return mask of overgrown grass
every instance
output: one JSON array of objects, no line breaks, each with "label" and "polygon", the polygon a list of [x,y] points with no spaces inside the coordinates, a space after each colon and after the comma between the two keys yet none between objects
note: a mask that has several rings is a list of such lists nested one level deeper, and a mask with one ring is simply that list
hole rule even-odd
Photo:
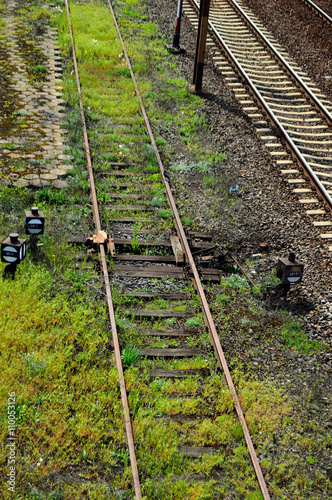
[{"label": "overgrown grass", "polygon": [[307,334],[303,330],[302,326],[299,322],[295,321],[290,321],[289,323],[285,324],[281,332],[281,334],[285,341],[285,346],[294,350],[300,353],[319,352],[323,350],[328,350],[328,346],[320,342],[314,341],[309,341]]},{"label": "overgrown grass", "polygon": [[[97,300],[91,301],[92,295],[88,288],[73,296],[70,282],[64,282],[60,274],[47,267],[32,264],[28,258],[20,265],[14,280],[0,280],[1,295],[0,300],[0,346],[2,361],[0,398],[1,440],[5,444],[7,437],[7,399],[9,393],[15,392],[16,404],[16,431],[18,438],[16,450],[16,494],[27,494],[28,485],[47,475],[67,467],[69,463],[91,467],[96,462],[114,464],[114,452],[125,448],[122,419],[122,412],[118,395],[117,373],[104,346],[108,339],[105,302]],[[2,467],[8,461],[8,449],[2,447],[0,453]],[[12,498],[6,487],[4,474],[0,480],[4,498]],[[63,488],[67,495],[76,494],[73,488],[68,485]]]},{"label": "overgrown grass", "polygon": [[[70,189],[59,194],[47,188],[34,194],[24,190],[3,189],[0,195],[1,207],[13,212],[12,219],[2,213],[2,222],[10,220],[13,228],[20,222],[20,212],[35,200],[42,204],[50,218],[48,223],[58,238],[43,238],[40,263],[27,261],[22,264],[14,281],[1,281],[0,306],[5,312],[1,320],[1,353],[5,368],[0,376],[2,383],[2,439],[6,437],[5,418],[7,392],[11,390],[17,392],[17,421],[19,425],[18,484],[24,498],[117,498],[131,498],[129,459],[125,443],[117,377],[109,347],[109,332],[100,277],[88,270],[83,272],[71,263],[70,251],[60,237],[66,224],[76,227],[88,213],[86,206],[77,208],[74,202],[82,203],[89,187],[83,167],[84,150],[81,145],[79,116],[75,108],[68,120],[76,167],[69,177]],[[232,398],[217,369],[197,301],[192,300],[195,316],[187,322],[172,318],[156,322],[155,328],[188,326],[199,329],[197,337],[184,340],[202,351],[195,359],[155,360],[151,362],[128,350],[131,344],[166,348],[183,346],[178,340],[158,338],[147,341],[143,334],[150,324],[125,317],[127,308],[141,303],[117,290],[114,294],[123,360],[126,367],[126,384],[134,426],[134,435],[144,495],[149,499],[168,500],[227,498],[230,494],[239,499],[256,500],[261,498],[251,467],[240,427],[234,412]],[[161,206],[160,175],[154,152],[142,133],[142,143],[130,144],[132,137],[122,141],[118,132],[102,136],[111,124],[140,127],[142,122],[138,105],[107,8],[99,2],[71,4],[85,106],[93,108],[87,111],[89,130],[94,142],[94,162],[107,170],[110,161],[134,160],[150,174],[151,192],[157,200],[155,207]],[[254,372],[249,379],[238,366],[235,379],[251,432],[273,495],[278,498],[307,498],[315,484],[318,492],[328,487],[326,479],[304,468],[315,466],[325,445],[316,445],[313,436],[319,432],[308,424],[309,437],[301,434],[301,422],[293,420],[290,401],[278,387],[279,383],[254,380]],[[155,40],[156,26],[145,22],[140,3],[132,0],[125,3],[119,15],[122,28],[130,35],[129,50],[154,122],[162,117],[164,127],[174,127],[189,152],[194,150],[195,172],[205,175],[205,188],[213,188],[215,179],[210,175],[212,166],[222,161],[224,155],[197,149],[198,137],[206,128],[200,97],[189,94],[187,82],[167,72],[175,68],[164,48],[164,40]],[[265,346],[282,331],[283,324],[271,326],[257,304],[249,297],[247,284],[239,275],[221,281],[217,294],[215,310],[221,339],[226,338],[225,330],[237,345],[234,351],[239,357],[244,344],[246,356],[254,351],[254,346],[243,341],[245,335]],[[151,367],[178,369],[202,369],[210,373],[209,377],[196,376],[181,380],[156,379],[150,384]],[[282,334],[288,347],[315,349],[294,326],[286,326]],[[184,445],[217,447],[217,451],[194,460],[182,456],[179,448]],[[72,105],[77,102],[71,68],[69,64],[64,83],[67,102]],[[66,57],[70,52],[66,17],[59,13],[60,40]],[[67,467],[76,467],[84,484],[70,484],[66,479]],[[47,477],[56,471],[63,479],[59,487],[44,486]],[[197,417],[181,425],[170,418],[178,414]],[[308,448],[307,457],[298,459],[287,451],[298,447],[303,451]],[[156,210],[167,226],[171,213],[166,207]],[[186,475],[204,473],[207,481],[191,481]],[[274,443],[283,440],[280,449],[285,451],[280,459],[274,453]],[[194,220],[183,212],[182,219],[187,226],[194,225]],[[160,94],[152,92],[156,81],[163,90]],[[156,309],[170,306],[160,300],[155,303]],[[107,189],[103,187],[100,194],[107,203]],[[189,397],[167,398],[180,392]],[[157,143],[168,150],[161,136]],[[171,104],[173,113],[165,113],[165,108]],[[107,219],[109,212],[103,209],[101,214]],[[157,225],[151,216],[148,224]],[[7,457],[2,449],[2,462]],[[203,157],[195,158],[197,150]],[[37,312],[31,315],[32,306]]]}]

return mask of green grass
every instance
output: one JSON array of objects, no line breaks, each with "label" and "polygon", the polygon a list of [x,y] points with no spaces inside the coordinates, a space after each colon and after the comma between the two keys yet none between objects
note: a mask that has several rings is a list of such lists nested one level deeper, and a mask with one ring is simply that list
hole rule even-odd
[{"label": "green grass", "polygon": [[[74,463],[93,464],[97,458],[103,462],[114,463],[113,451],[124,448],[122,413],[118,396],[117,374],[109,356],[102,348],[108,340],[105,303],[96,301],[88,288],[73,296],[70,280],[66,282],[59,273],[42,265],[35,266],[27,258],[19,267],[14,280],[0,280],[0,308],[3,312],[0,318],[2,369],[0,375],[1,441],[5,442],[7,433],[6,414],[6,400],[9,392],[15,392],[17,404],[17,427],[18,439],[16,468],[17,478],[16,494],[27,492],[28,483],[66,467],[69,462]],[[7,459],[7,450],[1,447],[0,461],[3,465]],[[38,469],[31,473],[29,464],[41,462]],[[4,475],[1,481],[2,491],[5,492]],[[73,492],[71,486],[65,486],[66,493]]]},{"label": "green grass", "polygon": [[122,364],[124,368],[129,368],[135,364],[139,359],[140,355],[138,350],[136,348],[132,347],[127,347],[122,351],[121,356]]},{"label": "green grass", "polygon": [[[0,308],[6,312],[0,320],[0,348],[4,369],[1,374],[1,430],[5,439],[6,393],[14,388],[18,398],[16,410],[19,427],[20,448],[17,465],[21,498],[132,498],[130,466],[124,435],[117,374],[109,342],[110,329],[107,318],[101,277],[88,269],[77,268],[71,256],[74,250],[66,245],[66,232],[82,226],[82,232],[93,230],[79,114],[73,76],[70,64],[64,79],[66,100],[73,108],[67,120],[75,168],[68,177],[70,189],[59,192],[47,188],[34,192],[23,189],[5,188],[0,190],[1,232],[20,228],[24,208],[40,203],[47,215],[49,233],[42,239],[38,259],[23,262],[14,281],[0,281]],[[227,498],[231,492],[235,499],[261,500],[230,394],[217,367],[196,297],[191,300],[194,317],[187,320],[172,318],[151,322],[125,317],[132,306],[144,307],[143,302],[116,289],[111,292],[114,298],[126,380],[143,493],[148,499],[169,500]],[[220,338],[227,341],[227,352],[254,442],[273,496],[280,499],[291,497],[303,500],[328,489],[327,481],[311,470],[331,441],[312,418],[295,417],[296,411],[277,380],[267,382],[267,375],[254,368],[242,353],[251,354],[255,348],[277,350],[280,336],[288,348],[317,350],[297,327],[266,314],[250,295],[246,280],[235,274],[215,287],[209,284],[208,293],[217,295],[213,305]],[[103,3],[71,3],[82,85],[95,164],[107,171],[110,161],[125,160],[139,162],[136,172],[148,172],[150,184],[146,192],[159,199],[164,195],[155,154],[143,132],[140,144],[131,144],[133,132],[122,142],[120,126],[141,129],[142,118],[107,9]],[[201,99],[188,93],[188,83],[178,74],[154,25],[148,22],[139,2],[126,0],[124,12],[118,11],[121,27],[129,37],[129,51],[154,124],[162,117],[162,126],[175,131],[188,157],[188,167],[175,167],[173,175],[187,170],[202,178],[206,188],[214,187],[210,170],[222,162],[224,155],[199,146],[199,136],[206,131]],[[186,346],[197,347],[202,353],[193,359],[155,359],[151,362],[137,355],[140,347],[172,348],[184,346],[178,339],[148,338],[141,333],[151,327],[161,329],[172,325],[198,327],[197,335],[183,340]],[[149,373],[152,367],[179,369],[204,368],[210,375],[204,379],[198,376],[180,380],[156,379],[150,384]],[[48,474],[66,472],[69,466],[80,470],[83,483],[44,487]],[[195,460],[181,456],[179,446],[184,445],[217,447],[218,451]],[[160,207],[148,220],[148,227],[169,228],[170,209]],[[70,52],[66,17],[59,12],[60,41],[67,56]],[[169,163],[174,162],[170,145],[161,136],[158,141]],[[181,412],[198,418],[181,425],[169,418]],[[185,205],[180,217],[189,226],[195,224],[194,217]],[[163,299],[159,298],[149,308],[173,309]],[[205,474],[206,481],[185,481],[184,475]],[[171,283],[167,280],[154,280],[161,290],[167,290]],[[100,184],[101,197],[107,203],[107,186]],[[189,398],[169,398],[170,393],[185,393]],[[103,207],[101,213],[106,220],[110,212]],[[175,302],[174,310],[184,310],[180,302]],[[274,455],[275,441],[280,443],[278,455]],[[5,450],[1,449],[1,466],[5,460]],[[214,478],[216,471],[222,479],[217,483]],[[177,176],[188,181],[185,173]],[[172,113],[163,112],[171,105]],[[282,365],[277,370],[282,378]],[[109,130],[119,124],[119,130]]]},{"label": "green grass", "polygon": [[189,327],[200,327],[204,324],[202,319],[197,317],[191,317],[193,318],[188,318],[185,323],[186,326]]},{"label": "green grass", "polygon": [[282,328],[281,334],[285,342],[285,346],[300,353],[319,352],[326,350],[328,350],[328,346],[320,342],[314,341],[309,341],[307,335],[303,330],[302,326],[299,322],[291,321]]},{"label": "green grass", "polygon": [[216,300],[218,303],[222,303],[226,302],[226,303],[231,301],[231,297],[223,293],[224,294],[217,294],[216,296]]},{"label": "green grass", "polygon": [[34,65],[36,66],[31,66],[30,69],[32,72],[43,75],[47,73],[48,69],[43,65]]},{"label": "green grass", "polygon": [[233,288],[238,289],[249,288],[248,282],[247,282],[246,278],[244,278],[236,274],[233,275],[225,279],[227,285]]}]

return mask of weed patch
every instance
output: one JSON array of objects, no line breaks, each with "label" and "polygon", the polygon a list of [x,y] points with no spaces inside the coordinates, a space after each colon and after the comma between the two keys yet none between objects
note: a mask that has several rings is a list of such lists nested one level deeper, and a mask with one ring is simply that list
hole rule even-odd
[{"label": "weed patch", "polygon": [[[16,411],[19,434],[16,459],[17,486],[15,491],[19,495],[27,495],[27,485],[78,460],[90,467],[96,461],[113,463],[112,449],[122,449],[124,441],[121,410],[118,395],[117,374],[103,348],[108,339],[104,302],[90,302],[89,290],[73,297],[72,288],[65,288],[60,274],[42,266],[35,267],[28,258],[21,264],[14,281],[0,280],[1,293],[0,302],[0,328],[2,332],[0,343],[3,363],[1,374],[1,440],[5,442],[7,430],[5,404],[9,392],[15,392],[17,402]],[[39,466],[33,475],[27,472],[28,464],[39,462]],[[2,448],[0,454],[1,464],[7,463],[7,450]],[[4,475],[1,477],[1,488],[5,491]],[[106,424],[113,421],[111,430]],[[81,450],[85,450],[85,455],[81,456]]]},{"label": "weed patch", "polygon": [[300,353],[319,352],[323,350],[327,350],[329,348],[320,342],[309,341],[307,335],[303,330],[301,324],[295,321],[291,321],[284,326],[281,332],[281,334],[285,342],[285,347],[295,350]]}]

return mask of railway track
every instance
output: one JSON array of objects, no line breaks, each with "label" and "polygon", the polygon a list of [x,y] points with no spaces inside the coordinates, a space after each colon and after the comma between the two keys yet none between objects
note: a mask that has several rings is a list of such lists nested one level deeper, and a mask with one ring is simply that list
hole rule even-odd
[{"label": "railway track", "polygon": [[331,25],[332,25],[332,9],[331,2],[325,0],[319,0],[315,2],[314,2],[310,0],[303,0],[304,3],[317,15],[325,21]]},{"label": "railway track", "polygon": [[[306,212],[313,220],[314,225],[321,230],[322,241],[332,239],[332,234],[326,230],[332,225],[331,217],[332,201],[331,179],[332,171],[332,103],[320,91],[301,68],[289,56],[286,50],[275,41],[256,17],[240,2],[217,0],[211,3],[209,21],[210,31],[208,45],[215,50],[213,58],[216,65],[232,88],[244,111],[251,119],[265,145],[280,168],[282,174],[295,193],[299,196],[299,203],[307,207]],[[185,12],[193,24],[197,27],[198,2],[185,3]]]},{"label": "railway track", "polygon": [[[133,115],[129,132],[120,120],[113,126],[122,131],[122,149],[134,147],[144,152],[137,155],[137,161],[130,163],[119,160],[107,162],[107,166],[93,165],[86,124],[68,2],[66,6],[71,35],[74,65],[78,86],[96,234],[94,242],[100,253],[100,267],[104,278],[114,354],[119,374],[119,381],[135,496],[142,499],[141,480],[159,483],[170,492],[172,482],[180,479],[192,485],[193,491],[207,483],[211,495],[220,492],[225,479],[217,467],[225,453],[232,453],[233,439],[246,443],[257,480],[250,480],[253,489],[262,493],[264,499],[270,498],[235,387],[223,353],[202,283],[219,281],[219,270],[212,267],[204,267],[204,259],[200,259],[200,267],[193,255],[200,255],[213,249],[208,235],[192,233],[190,240],[185,232],[171,191],[169,177],[162,164],[125,47],[111,4],[107,2],[122,45],[123,55],[129,69],[139,106],[138,111]],[[151,429],[142,430],[145,421],[152,418],[160,437],[153,437],[155,447],[160,450],[161,471],[173,468],[175,463],[182,473],[175,476],[149,477],[149,470],[144,464],[142,440],[151,439]],[[139,136],[133,138],[132,129],[144,123],[150,144],[143,144]],[[107,188],[107,204],[100,205],[98,188],[101,184]],[[140,363],[136,371],[126,371],[138,358]],[[233,423],[237,429],[236,414],[242,431],[231,431]],[[208,459],[210,463],[208,477],[204,464]],[[206,437],[212,432],[220,436],[213,439]],[[113,92],[120,92],[114,80]],[[235,410],[230,410],[229,401],[233,401]],[[229,438],[221,437],[225,432],[229,434]]]}]

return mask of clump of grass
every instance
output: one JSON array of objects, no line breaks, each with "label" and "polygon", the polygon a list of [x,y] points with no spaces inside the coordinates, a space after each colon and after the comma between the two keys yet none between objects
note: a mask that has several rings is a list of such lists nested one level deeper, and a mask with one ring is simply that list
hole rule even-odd
[{"label": "clump of grass", "polygon": [[45,371],[46,367],[46,362],[43,360],[37,360],[34,352],[30,353],[25,353],[20,356],[26,366],[28,371],[31,376],[37,376],[41,374]]},{"label": "clump of grass", "polygon": [[227,295],[223,293],[224,294],[219,294],[216,296],[216,300],[218,303],[222,303],[226,302],[226,303],[230,302],[231,299],[232,298]]},{"label": "clump of grass", "polygon": [[[155,164],[151,163],[150,163],[146,165],[145,170],[147,172],[156,173],[160,171],[159,166]],[[158,175],[160,175],[159,173]]]},{"label": "clump of grass", "polygon": [[311,465],[314,465],[318,463],[318,462],[317,458],[309,456],[306,459],[307,463]]},{"label": "clump of grass", "polygon": [[267,274],[264,280],[264,282],[265,286],[269,286],[274,287],[278,286],[280,284],[280,280],[277,278],[276,273],[276,269],[274,269],[267,273]]},{"label": "clump of grass", "polygon": [[98,202],[102,204],[106,204],[111,202],[111,197],[108,193],[102,192],[99,191],[97,194],[97,198]]},{"label": "clump of grass", "polygon": [[106,161],[118,161],[118,157],[113,153],[102,153],[99,155],[99,159]]},{"label": "clump of grass", "polygon": [[188,172],[191,168],[191,166],[182,161],[181,161],[177,163],[172,163],[170,167],[170,170],[174,172]]},{"label": "clump of grass", "polygon": [[158,297],[154,300],[154,304],[157,309],[167,309],[167,302],[164,298]]},{"label": "clump of grass", "polygon": [[212,166],[209,162],[203,161],[201,161],[196,164],[193,165],[193,169],[200,173],[205,174],[207,174],[211,172],[212,170]]},{"label": "clump of grass", "polygon": [[199,327],[203,326],[203,321],[201,318],[195,317],[190,317],[192,318],[188,318],[185,323],[185,326],[190,327]]},{"label": "clump of grass", "polygon": [[112,458],[114,461],[114,465],[126,466],[129,465],[130,461],[130,457],[128,452],[125,450],[116,451],[118,450],[112,452]]},{"label": "clump of grass", "polygon": [[286,347],[293,349],[300,353],[308,353],[314,351],[318,352],[322,350],[326,350],[327,346],[319,342],[313,341],[309,341],[307,336],[305,332],[304,332],[300,323],[295,321],[291,321],[284,326],[281,333],[282,337],[284,338]]},{"label": "clump of grass", "polygon": [[257,435],[264,430],[265,436],[272,435],[277,429],[285,426],[284,417],[290,412],[291,408],[289,399],[285,396],[281,390],[271,383],[246,379],[243,375],[236,371],[234,374],[235,381],[240,374],[239,384],[239,388],[249,427],[253,435]]},{"label": "clump of grass", "polygon": [[35,198],[33,193],[25,188],[21,188],[16,186],[5,186],[0,189],[0,206],[2,209],[2,213],[11,212],[11,211],[20,212],[32,203],[35,203]]},{"label": "clump of grass", "polygon": [[164,219],[167,219],[172,217],[172,213],[171,210],[167,209],[159,209],[157,213],[158,213],[158,216]]},{"label": "clump of grass", "polygon": [[167,143],[167,141],[161,137],[157,137],[155,140],[157,146],[165,146]]},{"label": "clump of grass", "polygon": [[194,220],[189,217],[182,217],[181,219],[183,226],[185,226],[189,227],[193,225],[194,224]]},{"label": "clump of grass", "polygon": [[165,197],[161,196],[157,196],[152,199],[151,204],[152,206],[161,207],[165,205],[166,204],[166,200]]},{"label": "clump of grass", "polygon": [[248,288],[249,286],[247,280],[244,278],[235,274],[225,279],[228,285],[229,286],[236,289],[241,289]]},{"label": "clump of grass", "polygon": [[116,323],[118,327],[124,330],[126,330],[130,328],[130,323],[128,319],[126,318],[120,318],[116,317]]},{"label": "clump of grass", "polygon": [[152,194],[154,194],[156,196],[164,196],[164,192],[163,185],[159,183],[158,184],[158,185],[152,189]]},{"label": "clump of grass", "polygon": [[164,321],[167,326],[171,326],[175,325],[176,321],[176,318],[174,317],[170,318],[166,318]]},{"label": "clump of grass", "polygon": [[225,153],[221,152],[223,153],[212,153],[209,155],[209,159],[211,163],[216,164],[222,162],[225,156]]},{"label": "clump of grass", "polygon": [[31,163],[35,165],[44,165],[46,162],[46,160],[42,159],[30,159],[30,163]]},{"label": "clump of grass", "polygon": [[180,305],[182,306],[178,306],[173,309],[176,311],[185,311],[187,310],[187,306],[185,305]]},{"label": "clump of grass", "polygon": [[127,347],[125,348],[124,348],[121,354],[121,356],[122,364],[124,368],[128,368],[132,366],[139,360],[140,356],[139,350],[134,347]]},{"label": "clump of grass", "polygon": [[34,65],[36,66],[31,66],[30,69],[32,72],[43,75],[47,73],[48,69],[43,65]]},{"label": "clump of grass", "polygon": [[115,74],[122,75],[128,77],[130,77],[131,76],[129,68],[119,68],[115,70]]},{"label": "clump of grass", "polygon": [[216,182],[214,178],[215,177],[210,176],[203,178],[203,186],[206,188],[213,188],[215,186]]},{"label": "clump of grass", "polygon": [[153,174],[148,177],[147,176],[147,180],[155,182],[158,181],[160,181],[160,175],[159,173],[155,173]]},{"label": "clump of grass", "polygon": [[58,191],[54,189],[46,188],[38,191],[37,196],[37,201],[42,202],[50,204],[56,204],[58,205],[66,203],[66,191],[64,190],[60,190]]},{"label": "clump of grass", "polygon": [[142,153],[145,159],[151,162],[152,161],[156,162],[156,154],[154,148],[149,144],[143,144],[142,147]]}]

